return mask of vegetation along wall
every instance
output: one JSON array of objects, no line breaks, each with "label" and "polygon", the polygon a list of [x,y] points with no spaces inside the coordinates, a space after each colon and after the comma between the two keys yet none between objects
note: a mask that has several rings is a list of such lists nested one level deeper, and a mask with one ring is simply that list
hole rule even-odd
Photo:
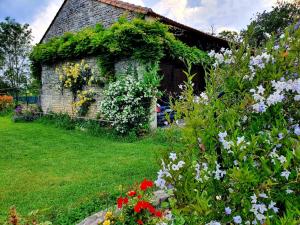
[{"label": "vegetation along wall", "polygon": [[[87,105],[89,106],[84,115],[91,118],[95,118],[99,112],[99,103],[101,102],[103,90],[109,82],[113,82],[117,80],[118,75],[125,73],[129,68],[135,70],[139,77],[143,77],[144,73],[155,68],[157,74],[159,66],[158,65],[162,59],[188,61],[196,65],[205,65],[209,63],[209,58],[206,53],[195,47],[190,47],[179,40],[170,32],[168,26],[154,20],[133,19],[129,20],[122,16],[118,21],[108,28],[99,24],[73,33],[66,33],[59,37],[55,37],[34,47],[30,57],[32,64],[32,73],[34,77],[41,81],[42,86],[41,90],[41,105],[44,112],[53,112],[57,113],[62,112],[72,115],[78,115],[78,108]],[[86,92],[93,89],[93,93]],[[154,105],[152,110],[154,113]]]}]

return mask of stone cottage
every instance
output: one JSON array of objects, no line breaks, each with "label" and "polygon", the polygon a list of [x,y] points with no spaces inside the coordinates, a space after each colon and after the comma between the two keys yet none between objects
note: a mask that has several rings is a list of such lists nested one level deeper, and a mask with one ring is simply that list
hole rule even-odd
[{"label": "stone cottage", "polygon": [[[86,27],[93,26],[100,23],[106,27],[110,26],[117,21],[119,17],[125,15],[130,19],[142,16],[147,20],[156,19],[163,23],[169,25],[171,31],[176,37],[190,46],[195,46],[204,51],[213,49],[217,50],[223,47],[228,47],[228,43],[224,40],[210,35],[172,20],[156,13],[149,8],[134,5],[117,0],[65,0],[56,15],[43,37],[40,43],[45,43],[51,38],[62,35],[66,32],[76,32]],[[58,76],[55,73],[55,68],[61,64],[57,63],[54,65],[46,65],[42,66],[42,78],[41,101],[41,105],[43,112],[65,112],[73,115],[74,111],[72,105],[72,94],[65,89],[63,96],[59,88]],[[163,78],[161,85],[161,89],[167,93],[171,93],[178,92],[178,85],[182,83],[184,77],[182,73],[183,65],[179,62],[172,62],[162,60],[160,67]],[[122,71],[129,63],[134,64],[134,62],[129,62],[125,59],[115,64],[115,69],[116,73]],[[88,57],[84,60],[97,72],[96,57]],[[204,78],[198,75],[199,79],[195,82],[199,89],[204,88]],[[97,103],[90,108],[89,117],[95,117],[97,112]],[[101,101],[101,88],[96,88],[97,94],[96,101]],[[198,72],[202,73],[202,68],[198,68]],[[138,69],[142,65],[135,65]]]}]

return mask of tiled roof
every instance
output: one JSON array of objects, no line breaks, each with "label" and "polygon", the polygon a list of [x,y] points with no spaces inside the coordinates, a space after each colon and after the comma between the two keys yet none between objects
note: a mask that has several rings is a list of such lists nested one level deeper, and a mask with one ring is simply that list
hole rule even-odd
[{"label": "tiled roof", "polygon": [[124,9],[131,11],[133,11],[139,13],[146,14],[153,11],[152,10],[151,8],[150,8],[139,6],[129,3],[118,0],[96,0],[98,1],[107,4]]},{"label": "tiled roof", "polygon": [[[216,37],[188,26],[175,21],[156,13],[150,8],[139,6],[119,0],[96,0],[96,1],[111,5],[120,8],[138,13],[140,13],[146,15],[151,16],[158,19],[162,22],[166,24],[186,30],[194,32],[194,33],[208,37],[212,39],[227,43],[227,41],[221,38]],[[58,14],[66,2],[68,0],[64,0],[64,2],[58,12],[41,40],[41,43]]]},{"label": "tiled roof", "polygon": [[119,0],[97,0],[97,1],[108,4],[127,10],[147,15],[154,17],[169,25],[183,29],[195,32],[201,35],[207,36],[213,39],[216,39],[223,42],[227,42],[227,41],[221,38],[216,37],[196,29],[180,23],[170,19],[166,17],[156,13],[150,8],[139,6]]}]

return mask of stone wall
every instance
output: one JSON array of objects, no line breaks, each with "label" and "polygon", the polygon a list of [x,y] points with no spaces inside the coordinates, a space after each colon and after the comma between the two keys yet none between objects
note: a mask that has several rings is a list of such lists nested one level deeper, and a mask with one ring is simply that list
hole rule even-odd
[{"label": "stone wall", "polygon": [[[43,113],[66,113],[72,116],[76,116],[76,110],[73,106],[73,96],[69,89],[65,89],[61,90],[61,82],[59,81],[58,74],[55,73],[56,68],[61,67],[64,62],[61,62],[56,64],[42,67],[42,78],[41,101],[41,105]],[[133,70],[136,70],[140,77],[145,70],[145,66],[133,60],[125,59],[116,63],[114,68],[116,74],[124,74],[130,66]],[[100,112],[99,105],[103,97],[103,89],[97,86],[92,87],[87,87],[94,89],[96,93],[95,100],[97,101],[91,105],[88,113],[86,117],[89,118],[96,118],[98,113]],[[99,69],[97,65],[97,57],[91,57],[83,59],[89,65],[93,72],[94,76],[99,76]],[[156,128],[157,124],[156,111],[156,102],[153,102],[153,106],[151,109],[151,116],[150,120],[152,128]],[[75,60],[74,63],[80,63],[81,60]]]},{"label": "stone wall", "polygon": [[55,19],[49,30],[45,36],[42,41],[45,42],[50,38],[63,35],[66,32],[73,32],[78,31],[85,27],[93,26],[100,23],[106,27],[110,26],[117,21],[120,16],[126,15],[130,20],[138,15],[133,12],[129,12],[117,7],[100,2],[96,0],[67,0],[65,4],[60,12]]},{"label": "stone wall", "polygon": [[[60,83],[58,76],[55,71],[57,67],[61,67],[63,63],[59,63],[49,66],[42,66],[42,75],[41,106],[44,113],[54,112],[55,113],[66,113],[72,116],[76,116],[76,110],[73,106],[73,96],[69,89],[63,88],[65,89],[61,90]],[[102,98],[102,93],[103,89],[102,89],[97,86],[92,87],[87,87],[94,89],[96,93],[95,100],[96,98],[96,103],[92,104],[89,111],[87,117],[91,118],[95,118],[98,112],[99,112],[98,105]],[[90,68],[92,69],[95,76],[99,75],[99,71],[97,65],[97,61],[96,57],[92,57],[84,59],[87,64],[89,64]],[[78,63],[82,60],[76,60],[75,63]]]}]

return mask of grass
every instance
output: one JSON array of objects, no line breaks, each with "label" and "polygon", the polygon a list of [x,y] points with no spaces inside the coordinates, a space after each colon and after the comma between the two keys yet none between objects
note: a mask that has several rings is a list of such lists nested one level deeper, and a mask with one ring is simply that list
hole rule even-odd
[{"label": "grass", "polygon": [[73,130],[69,131],[36,122],[32,123],[13,123],[9,117],[0,117],[0,221],[6,218],[9,207],[15,205],[18,211],[23,215],[37,209],[44,210],[43,218],[56,221],[56,224],[71,224],[81,219],[89,213],[105,208],[107,203],[107,196],[111,195],[110,202],[120,193],[120,185],[129,185],[144,178],[154,178],[158,168],[157,161],[160,150],[165,147],[149,138],[131,143],[115,140],[110,138],[90,136],[83,132]]}]

